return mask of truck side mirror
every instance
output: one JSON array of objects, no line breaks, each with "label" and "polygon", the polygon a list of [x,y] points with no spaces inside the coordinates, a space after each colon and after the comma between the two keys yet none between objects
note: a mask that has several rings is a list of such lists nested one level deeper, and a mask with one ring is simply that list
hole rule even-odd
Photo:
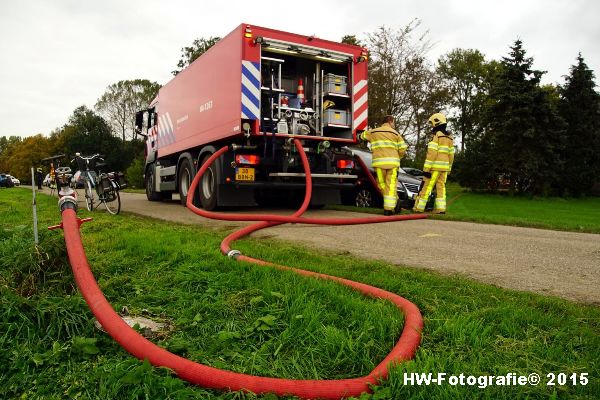
[{"label": "truck side mirror", "polygon": [[143,118],[145,111],[138,111],[136,114],[135,127],[135,131],[136,135],[140,135],[144,137],[147,137],[147,135],[143,133]]}]

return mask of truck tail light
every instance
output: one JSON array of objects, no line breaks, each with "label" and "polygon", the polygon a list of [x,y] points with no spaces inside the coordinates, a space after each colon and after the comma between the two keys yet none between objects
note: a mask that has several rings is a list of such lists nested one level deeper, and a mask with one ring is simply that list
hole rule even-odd
[{"label": "truck tail light", "polygon": [[352,160],[348,160],[340,159],[342,160],[337,160],[337,165],[338,169],[350,169],[354,168],[354,163]]},{"label": "truck tail light", "polygon": [[260,162],[260,157],[257,155],[237,155],[236,154],[235,159],[236,164],[241,165],[258,165]]},{"label": "truck tail light", "polygon": [[245,33],[244,34],[245,38],[252,38],[252,33],[251,29],[249,25],[247,25],[245,29]]}]

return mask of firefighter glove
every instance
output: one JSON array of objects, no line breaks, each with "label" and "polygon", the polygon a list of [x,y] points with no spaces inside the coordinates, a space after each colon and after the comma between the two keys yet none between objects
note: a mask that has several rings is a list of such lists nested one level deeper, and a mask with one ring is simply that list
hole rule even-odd
[{"label": "firefighter glove", "polygon": [[431,178],[431,173],[429,172],[423,172],[423,176],[429,178]]}]

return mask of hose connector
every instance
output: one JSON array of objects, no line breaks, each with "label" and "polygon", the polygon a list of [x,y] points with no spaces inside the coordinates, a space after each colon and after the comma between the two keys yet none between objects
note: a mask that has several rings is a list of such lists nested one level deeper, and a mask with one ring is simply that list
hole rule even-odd
[{"label": "hose connector", "polygon": [[229,258],[233,258],[236,259],[243,254],[238,250],[231,250],[227,253],[227,257]]},{"label": "hose connector", "polygon": [[72,209],[76,211],[77,211],[78,207],[77,199],[73,196],[71,195],[68,195],[61,197],[58,202],[58,207],[61,212],[65,210],[66,209]]}]

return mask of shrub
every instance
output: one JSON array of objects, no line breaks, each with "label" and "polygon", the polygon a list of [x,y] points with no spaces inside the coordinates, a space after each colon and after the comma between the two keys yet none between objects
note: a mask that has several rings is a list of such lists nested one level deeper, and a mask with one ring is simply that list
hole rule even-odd
[{"label": "shrub", "polygon": [[145,162],[143,157],[139,157],[134,159],[133,163],[127,168],[125,175],[129,187],[134,188],[144,188],[144,180],[143,178]]}]

